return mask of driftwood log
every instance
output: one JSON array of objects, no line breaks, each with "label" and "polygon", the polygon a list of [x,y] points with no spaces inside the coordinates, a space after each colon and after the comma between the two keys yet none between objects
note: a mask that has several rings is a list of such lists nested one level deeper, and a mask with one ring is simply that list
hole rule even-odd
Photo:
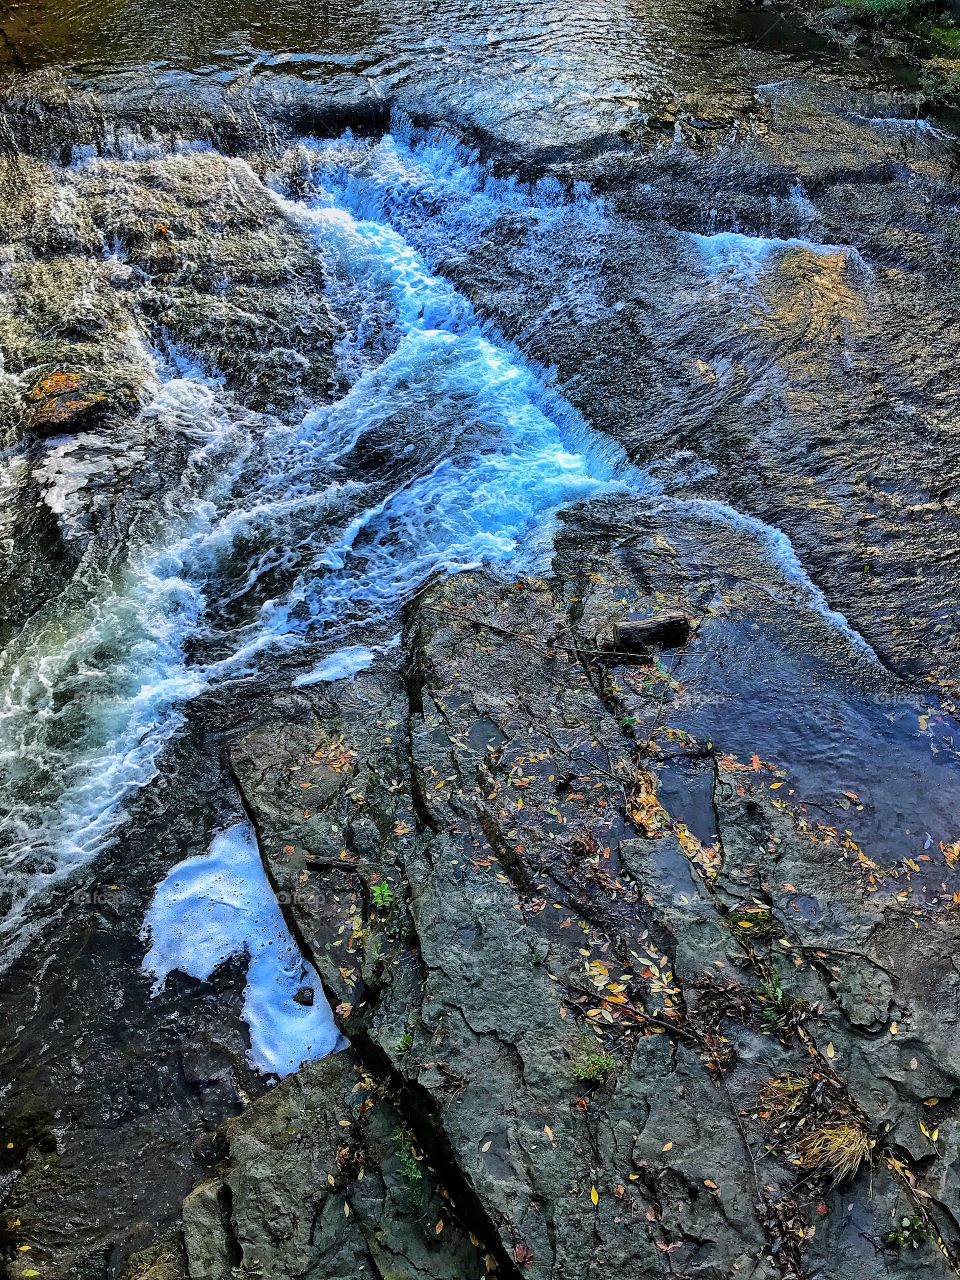
[{"label": "driftwood log", "polygon": [[643,653],[652,648],[676,648],[686,643],[696,625],[696,620],[682,610],[666,610],[645,618],[626,620],[615,624],[612,647],[615,652],[626,653]]}]

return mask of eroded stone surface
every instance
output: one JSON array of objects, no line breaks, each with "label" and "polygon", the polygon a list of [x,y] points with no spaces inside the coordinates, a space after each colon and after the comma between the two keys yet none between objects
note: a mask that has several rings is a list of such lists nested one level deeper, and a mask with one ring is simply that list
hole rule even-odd
[{"label": "eroded stone surface", "polygon": [[[465,574],[428,591],[408,612],[403,673],[379,668],[292,704],[282,723],[256,731],[234,752],[234,768],[270,868],[353,1042],[351,1053],[369,1072],[370,1098],[391,1098],[422,1152],[455,1184],[457,1218],[482,1241],[489,1270],[512,1276],[860,1277],[951,1273],[933,1238],[957,1251],[952,1126],[956,1029],[942,996],[955,982],[956,923],[946,913],[916,929],[912,912],[857,854],[804,830],[803,816],[764,787],[752,766],[727,758],[710,761],[718,839],[707,847],[671,819],[655,796],[663,752],[624,726],[622,695],[585,620],[602,616],[606,584],[570,614],[556,580],[507,583]],[[802,1163],[805,1131],[853,1124],[870,1149],[855,1179],[833,1189],[829,1172]],[[284,1088],[294,1125],[313,1113],[320,1076],[328,1098],[332,1068],[321,1063]],[[771,1080],[802,1077],[812,1091],[809,1111],[783,1118],[763,1098]],[[215,1231],[201,1194],[188,1218],[195,1250],[216,1250]],[[301,1274],[302,1264],[258,1240],[252,1255],[283,1275]],[[916,1218],[925,1244],[898,1250],[885,1243],[903,1217]],[[257,1190],[229,1215],[238,1233],[270,1203]],[[243,1118],[235,1122],[223,1185],[241,1177]],[[286,1168],[285,1156],[260,1146],[263,1170]],[[285,1182],[284,1199],[296,1201],[301,1174]],[[214,1275],[204,1261],[190,1276]]]}]

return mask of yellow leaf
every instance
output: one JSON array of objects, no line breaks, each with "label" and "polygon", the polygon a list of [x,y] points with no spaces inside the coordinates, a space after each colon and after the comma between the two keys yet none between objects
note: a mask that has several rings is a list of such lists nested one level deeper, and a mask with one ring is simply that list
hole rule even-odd
[{"label": "yellow leaf", "polygon": [[826,1047],[826,1054],[828,1058],[833,1059],[835,1056],[835,1049],[833,1043],[829,1042]]},{"label": "yellow leaf", "polygon": [[738,922],[740,928],[748,929],[753,927],[752,922],[745,921]]},{"label": "yellow leaf", "polygon": [[662,1147],[662,1152],[666,1153],[672,1149],[674,1145],[672,1141],[667,1141]]},{"label": "yellow leaf", "polygon": [[931,1141],[935,1143],[938,1139],[939,1135],[939,1128],[936,1128],[931,1135]]},{"label": "yellow leaf", "polygon": [[780,780],[770,785],[771,790],[780,788],[783,784]]},{"label": "yellow leaf", "polygon": [[891,1035],[896,1035],[898,1032],[898,1023],[895,1021],[891,1022],[889,1030]]},{"label": "yellow leaf", "polygon": [[592,1186],[591,1191],[591,1200],[595,1207],[599,1204],[599,1194],[595,1186]]},{"label": "yellow leaf", "polygon": [[939,1098],[935,1097],[932,1097],[925,1100],[924,1105],[931,1107],[937,1105],[939,1102]]}]

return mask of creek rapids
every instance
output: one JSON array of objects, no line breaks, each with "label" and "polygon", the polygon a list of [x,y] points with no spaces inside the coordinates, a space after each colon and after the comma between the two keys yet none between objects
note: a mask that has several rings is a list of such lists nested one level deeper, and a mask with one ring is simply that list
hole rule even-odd
[{"label": "creek rapids", "polygon": [[[875,59],[776,4],[513,0],[380,5],[24,1],[0,7],[0,977],[0,1244],[7,1276],[67,1280],[599,1278],[834,1280],[960,1274],[957,1123],[960,1112],[960,388],[960,187],[954,114],[932,110],[909,62]],[[687,641],[651,654],[618,650],[616,624],[667,609],[689,615]]]}]

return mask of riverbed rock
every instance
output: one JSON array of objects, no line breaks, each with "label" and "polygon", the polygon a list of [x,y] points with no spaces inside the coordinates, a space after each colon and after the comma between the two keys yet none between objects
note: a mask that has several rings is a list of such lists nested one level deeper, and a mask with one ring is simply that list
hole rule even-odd
[{"label": "riverbed rock", "polygon": [[182,1241],[178,1234],[155,1245],[131,1258],[123,1272],[122,1280],[187,1280],[186,1259],[184,1255]]},{"label": "riverbed rock", "polygon": [[[877,888],[858,855],[805,828],[803,816],[756,782],[752,767],[728,758],[711,762],[718,837],[711,848],[670,817],[657,797],[657,766],[624,723],[625,696],[581,635],[628,586],[630,565],[607,558],[604,581],[582,577],[569,614],[554,581],[501,582],[471,573],[434,586],[407,610],[402,668],[376,667],[349,683],[308,691],[234,749],[233,769],[258,830],[266,863],[352,1044],[349,1052],[308,1068],[226,1129],[229,1153],[216,1182],[184,1207],[191,1280],[215,1275],[207,1259],[238,1248],[222,1237],[221,1186],[231,1188],[229,1219],[241,1251],[278,1277],[300,1275],[313,1254],[294,1244],[315,1201],[289,1169],[288,1128],[317,1145],[334,1116],[359,1129],[355,1089],[391,1111],[448,1193],[451,1222],[480,1242],[487,1274],[555,1280],[577,1277],[828,1277],[948,1276],[960,1239],[954,1208],[955,1051],[960,1029],[930,993],[952,990],[958,926],[948,917],[925,920],[920,932],[889,882]],[[362,1210],[347,1195],[352,1219],[342,1224],[340,1200],[313,1215],[324,1231],[340,1226],[315,1275],[339,1276],[371,1247]],[[808,1164],[803,1135],[838,1129],[864,1146],[854,1177],[834,1188],[832,1165]],[[376,1141],[365,1158],[382,1231],[406,1233]],[[277,1184],[290,1230],[264,1234],[264,1205],[244,1188]],[[921,1221],[921,1250],[886,1244],[904,1211]],[[781,1080],[800,1080],[800,1111],[779,1112],[770,1090]],[[408,1275],[426,1274],[419,1245]],[[459,1277],[460,1253],[443,1274]]]},{"label": "riverbed rock", "polygon": [[351,1280],[365,1276],[406,1277],[410,1280],[465,1280],[483,1273],[481,1255],[453,1217],[450,1193],[410,1135],[401,1116],[349,1050],[307,1067],[277,1088],[221,1132],[225,1153],[218,1175],[198,1187],[183,1205],[183,1234],[189,1280],[229,1280],[238,1273],[276,1277],[309,1275]]},{"label": "riverbed rock", "polygon": [[106,386],[99,380],[79,372],[57,370],[38,379],[27,395],[33,429],[43,437],[77,432],[103,426],[132,415],[139,408],[136,393],[131,386]]},{"label": "riverbed rock", "polygon": [[[507,582],[476,573],[435,585],[407,608],[400,656],[344,683],[258,702],[258,728],[227,748],[271,877],[352,1043],[350,1051],[304,1069],[223,1129],[212,1167],[184,1205],[184,1268],[189,1276],[539,1277],[856,1280],[957,1271],[957,1119],[960,987],[954,864],[936,847],[924,867],[881,866],[782,792],[763,762],[721,755],[709,740],[663,724],[663,704],[684,698],[681,679],[651,663],[595,662],[615,618],[675,607],[705,620],[691,644],[705,669],[758,561],[728,530],[718,572],[702,569],[722,535],[619,501],[609,520],[561,521],[551,578]],[[592,243],[554,217],[510,217],[444,268],[532,358],[554,367],[569,399],[640,461],[669,453],[668,492],[699,483],[702,523],[730,506],[786,528],[816,579],[883,651],[924,665],[941,648],[889,606],[889,579],[918,580],[925,618],[953,616],[950,484],[941,478],[955,344],[938,332],[915,360],[924,315],[950,315],[955,236],[936,161],[896,157],[863,131],[833,135],[829,173],[815,151],[842,106],[815,115],[790,92],[755,94],[750,79],[750,142],[707,156],[710,116],[684,101],[660,114],[675,145],[627,157],[619,145],[591,168],[616,215]],[[67,416],[101,411],[87,383],[27,396],[55,372],[148,365],[146,340],[167,336],[248,410],[295,416],[335,393],[333,345],[342,335],[323,298],[324,279],[301,234],[286,224],[246,159],[212,155],[96,161],[57,172],[18,157],[6,169],[4,225],[16,227],[2,331],[19,406]],[[687,232],[704,233],[705,210],[772,235],[859,244],[872,263],[870,309],[859,299],[859,255],[792,245],[751,282],[710,281]],[[698,837],[667,809],[662,782],[666,756],[699,764],[714,831]],[[46,1225],[85,1188],[75,1165],[37,1169],[46,1151],[27,1164],[16,1193],[46,1186]],[[863,1159],[840,1186],[804,1143],[831,1133],[863,1146]],[[94,109],[82,134],[63,110],[41,112],[52,150],[105,139]],[[796,579],[767,585],[768,565],[754,578],[784,616],[805,591]],[[544,272],[533,223],[548,224],[565,270]],[[182,1270],[176,1250],[141,1260],[152,1280]],[[890,451],[890,407],[923,426]],[[924,1244],[914,1251],[888,1239],[908,1211]],[[397,432],[392,421],[360,468],[381,462]],[[880,543],[890,547],[883,575],[862,554]],[[937,553],[918,564],[915,548],[935,535]],[[87,1252],[106,1267],[105,1230]],[[817,613],[795,637],[834,625]],[[68,561],[56,544],[41,569]],[[772,1101],[778,1081],[798,1106]]]}]

